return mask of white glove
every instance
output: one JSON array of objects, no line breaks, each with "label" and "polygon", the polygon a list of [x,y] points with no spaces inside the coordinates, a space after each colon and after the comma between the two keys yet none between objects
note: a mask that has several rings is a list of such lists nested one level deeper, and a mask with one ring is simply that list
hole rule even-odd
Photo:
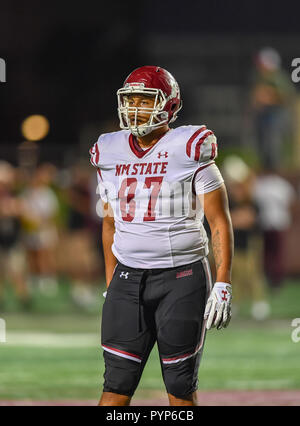
[{"label": "white glove", "polygon": [[106,298],[107,292],[106,290],[104,293],[103,291],[103,297]]},{"label": "white glove", "polygon": [[207,301],[204,315],[204,319],[207,320],[206,327],[208,329],[215,327],[219,329],[227,327],[230,321],[231,317],[231,311],[232,289],[231,285],[227,283],[221,282],[216,282]]}]

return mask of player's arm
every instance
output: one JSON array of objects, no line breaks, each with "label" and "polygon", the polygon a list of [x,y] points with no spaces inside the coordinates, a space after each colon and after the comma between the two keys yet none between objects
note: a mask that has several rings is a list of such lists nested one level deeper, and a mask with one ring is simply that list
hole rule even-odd
[{"label": "player's arm", "polygon": [[102,240],[105,266],[106,286],[108,287],[111,281],[115,267],[117,263],[117,260],[112,251],[112,247],[115,230],[115,225],[114,220],[113,211],[109,203],[103,203],[103,208],[105,213],[103,218],[102,231]]},{"label": "player's arm", "polygon": [[229,211],[227,193],[224,183],[221,187],[213,191],[206,193],[202,196],[204,204],[204,213],[210,227],[211,233],[212,248],[216,267],[216,281],[219,282],[231,283],[231,272],[233,253],[233,233],[231,219]]},{"label": "player's arm", "polygon": [[212,246],[216,269],[216,281],[208,298],[205,310],[204,318],[206,321],[206,328],[209,329],[212,327],[219,329],[228,325],[231,318],[231,300],[232,296],[231,285],[231,272],[233,253],[233,233],[231,220],[229,212],[228,201],[226,189],[223,183],[218,189],[205,193],[202,197],[204,213],[206,217],[211,230]]},{"label": "player's arm", "polygon": [[[98,188],[102,204],[103,210],[102,235],[102,241],[104,257],[105,266],[106,286],[108,287],[112,279],[117,260],[112,251],[112,247],[115,230],[114,216],[112,207],[107,201],[107,196],[106,192],[105,185],[103,185],[103,180],[101,172],[101,156],[103,153],[103,149],[101,148],[103,143],[103,135],[100,135],[97,142],[93,145],[89,152],[90,154],[90,161],[93,166],[97,168],[97,174]],[[106,293],[105,291],[104,297]]]}]

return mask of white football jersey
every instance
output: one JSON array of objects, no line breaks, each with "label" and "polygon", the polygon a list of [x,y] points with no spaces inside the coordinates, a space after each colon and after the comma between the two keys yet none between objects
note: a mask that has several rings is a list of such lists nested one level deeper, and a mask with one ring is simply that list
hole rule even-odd
[{"label": "white football jersey", "polygon": [[103,202],[109,202],[114,212],[115,232],[112,250],[118,261],[130,267],[150,269],[155,268],[166,268],[188,264],[197,261],[208,254],[208,240],[203,224],[203,210],[194,194],[194,180],[197,172],[213,163],[217,155],[217,144],[215,135],[204,126],[183,126],[170,130],[151,148],[143,150],[128,130],[120,131],[101,135],[90,151],[92,164],[98,169],[99,192]]}]

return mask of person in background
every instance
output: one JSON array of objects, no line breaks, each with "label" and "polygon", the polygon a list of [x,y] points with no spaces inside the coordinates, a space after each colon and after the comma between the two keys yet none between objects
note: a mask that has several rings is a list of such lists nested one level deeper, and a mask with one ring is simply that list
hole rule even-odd
[{"label": "person in background", "polygon": [[233,279],[236,283],[233,294],[233,298],[235,313],[239,310],[242,302],[247,301],[251,301],[251,314],[254,319],[259,320],[264,320],[270,313],[270,308],[267,298],[263,268],[261,260],[261,236],[258,231],[258,210],[252,195],[255,178],[254,173],[240,157],[233,155],[228,157],[223,161],[222,173],[228,189],[229,203],[234,233],[235,249],[235,255],[232,272]]},{"label": "person in background", "polygon": [[258,222],[263,234],[263,255],[264,269],[270,289],[278,288],[282,283],[285,275],[283,262],[285,245],[285,238],[286,232],[292,224],[292,206],[296,198],[296,192],[291,184],[284,178],[280,176],[273,170],[268,169],[264,171],[256,180],[253,192],[254,199],[259,209]]},{"label": "person in background", "polygon": [[58,234],[56,222],[56,217],[59,210],[59,206],[56,194],[51,188],[51,184],[53,177],[53,167],[48,164],[43,164],[38,167],[21,194],[22,206],[22,224],[23,240],[27,256],[30,276],[32,284],[35,285],[45,294],[50,296],[56,294],[57,290],[56,271],[55,252],[58,242]]},{"label": "person in background", "polygon": [[98,254],[95,245],[95,234],[98,230],[93,227],[95,219],[91,216],[91,171],[85,166],[79,163],[73,166],[70,170],[70,182],[68,186],[65,190],[65,202],[68,210],[67,219],[67,231],[63,238],[64,253],[62,253],[65,267],[72,282],[71,296],[74,303],[81,308],[88,310],[93,308],[96,300],[97,300],[95,284],[98,280],[99,276],[103,276],[103,263],[101,258]]},{"label": "person in background", "polygon": [[12,165],[2,160],[0,163],[0,307],[4,308],[4,292],[5,284],[7,283],[13,286],[15,293],[22,307],[26,309],[30,307],[31,302],[31,298],[26,281],[26,272],[24,252],[21,247],[20,242],[20,219],[22,211],[21,204],[15,192],[16,173]]},{"label": "person in background", "polygon": [[291,123],[291,108],[294,97],[294,87],[289,76],[281,67],[281,58],[278,52],[272,48],[263,48],[257,54],[255,60],[255,72],[254,81],[251,93],[251,100],[254,116],[254,122],[257,144],[257,151],[261,160],[263,168],[268,168],[279,169],[282,163],[282,150],[283,144]]}]

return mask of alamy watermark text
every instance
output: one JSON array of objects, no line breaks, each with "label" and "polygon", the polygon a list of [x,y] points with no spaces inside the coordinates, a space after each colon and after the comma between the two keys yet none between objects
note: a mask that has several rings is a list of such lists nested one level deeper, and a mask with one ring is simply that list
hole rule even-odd
[{"label": "alamy watermark text", "polygon": [[0,58],[0,83],[5,83],[6,81],[6,63],[4,59],[2,58]]}]

